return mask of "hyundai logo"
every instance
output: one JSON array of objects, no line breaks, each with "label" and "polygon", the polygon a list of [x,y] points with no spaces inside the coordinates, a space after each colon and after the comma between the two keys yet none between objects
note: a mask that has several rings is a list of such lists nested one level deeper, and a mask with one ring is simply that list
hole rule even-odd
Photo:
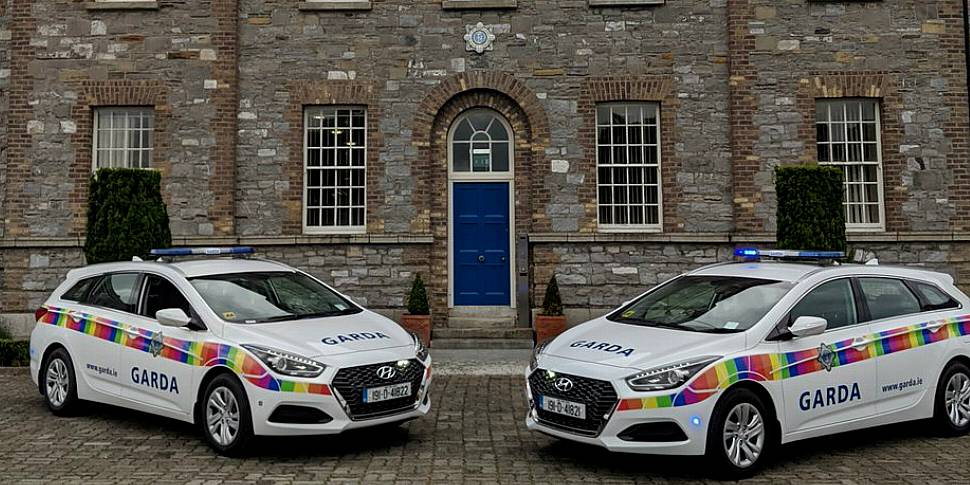
[{"label": "hyundai logo", "polygon": [[391,366],[382,366],[376,370],[376,375],[380,378],[384,380],[388,380],[394,378],[398,372]]},{"label": "hyundai logo", "polygon": [[563,393],[568,392],[573,388],[574,384],[569,378],[561,377],[554,382],[554,387],[558,390]]}]

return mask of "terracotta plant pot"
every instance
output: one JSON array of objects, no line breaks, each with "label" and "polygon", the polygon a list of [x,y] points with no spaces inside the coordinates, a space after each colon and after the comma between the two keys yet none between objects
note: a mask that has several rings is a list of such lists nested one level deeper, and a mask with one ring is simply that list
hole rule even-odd
[{"label": "terracotta plant pot", "polygon": [[566,330],[566,316],[554,316],[536,315],[535,322],[536,344],[546,341],[557,336]]},{"label": "terracotta plant pot", "polygon": [[425,346],[430,346],[431,334],[431,315],[416,315],[404,314],[402,317],[402,326],[406,329],[411,331],[417,334]]}]

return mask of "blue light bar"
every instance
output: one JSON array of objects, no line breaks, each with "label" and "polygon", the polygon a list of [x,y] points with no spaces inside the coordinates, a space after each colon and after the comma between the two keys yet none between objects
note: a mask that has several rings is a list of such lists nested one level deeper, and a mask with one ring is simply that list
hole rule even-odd
[{"label": "blue light bar", "polygon": [[751,248],[739,248],[735,250],[735,256],[746,258],[768,258],[791,259],[840,259],[845,258],[846,254],[840,251],[797,250],[784,250],[770,249],[762,250]]},{"label": "blue light bar", "polygon": [[151,249],[150,254],[156,256],[181,256],[204,255],[212,256],[223,255],[238,255],[251,254],[255,253],[254,248],[246,246],[237,246],[235,247],[220,247],[198,248],[181,248],[159,249]]}]

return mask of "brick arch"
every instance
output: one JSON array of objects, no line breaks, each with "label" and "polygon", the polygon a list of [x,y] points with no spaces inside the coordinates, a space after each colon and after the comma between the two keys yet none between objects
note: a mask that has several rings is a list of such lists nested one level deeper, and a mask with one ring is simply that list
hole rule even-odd
[{"label": "brick arch", "polygon": [[454,121],[465,111],[476,108],[490,108],[501,114],[511,126],[514,139],[514,206],[516,236],[520,237],[534,230],[542,230],[549,224],[541,208],[545,206],[541,190],[542,180],[540,168],[544,166],[545,151],[549,144],[549,128],[544,109],[534,94],[523,84],[509,75],[498,73],[471,73],[452,77],[433,89],[418,107],[413,132],[413,143],[417,149],[417,160],[414,166],[415,182],[415,202],[419,209],[418,214],[412,223],[412,231],[418,233],[430,233],[434,239],[431,251],[430,274],[428,279],[432,311],[437,326],[446,323],[448,295],[448,219],[450,210],[448,204],[448,160],[447,153],[448,133]]}]

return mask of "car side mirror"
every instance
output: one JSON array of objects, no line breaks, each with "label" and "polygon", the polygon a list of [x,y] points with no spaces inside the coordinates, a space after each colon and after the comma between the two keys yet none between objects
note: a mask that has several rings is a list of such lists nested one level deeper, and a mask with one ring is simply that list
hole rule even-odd
[{"label": "car side mirror", "polygon": [[192,320],[182,309],[176,308],[170,308],[166,309],[163,309],[156,312],[156,318],[160,324],[164,326],[180,328],[189,326],[192,322]]},{"label": "car side mirror", "polygon": [[797,318],[788,331],[796,338],[800,338],[819,335],[825,332],[827,328],[827,320],[821,317],[809,316],[802,316]]}]

